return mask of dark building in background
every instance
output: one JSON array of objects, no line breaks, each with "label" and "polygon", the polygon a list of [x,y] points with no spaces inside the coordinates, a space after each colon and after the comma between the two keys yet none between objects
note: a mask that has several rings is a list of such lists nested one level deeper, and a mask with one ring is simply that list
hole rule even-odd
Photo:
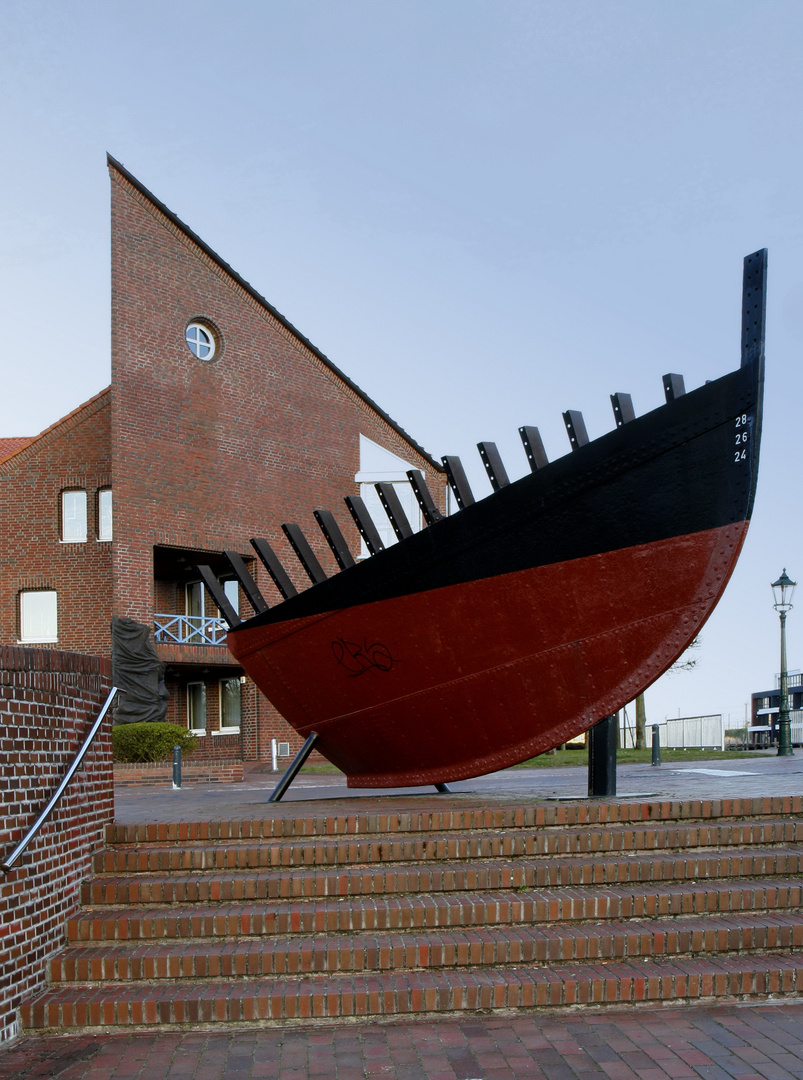
[{"label": "dark building in background", "polygon": [[[780,677],[776,675],[776,685],[774,689],[753,693],[751,699],[751,728],[753,733],[750,740],[757,743],[764,742],[773,744],[777,743],[779,709],[780,705]],[[790,711],[791,737],[793,745],[803,745],[803,671],[788,672],[788,706]]]}]

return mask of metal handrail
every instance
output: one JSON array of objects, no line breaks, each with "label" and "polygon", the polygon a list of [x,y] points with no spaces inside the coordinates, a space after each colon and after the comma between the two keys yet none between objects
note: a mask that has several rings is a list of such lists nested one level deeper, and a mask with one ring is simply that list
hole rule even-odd
[{"label": "metal handrail", "polygon": [[155,613],[154,618],[154,639],[160,643],[176,643],[180,644],[221,646],[225,645],[228,626],[222,619],[216,617],[192,616],[164,613]]},{"label": "metal handrail", "polygon": [[44,823],[52,812],[73,776],[80,766],[101,724],[109,710],[118,691],[118,687],[112,687],[108,696],[98,716],[94,722],[83,744],[58,787],[37,819],[24,837],[13,850],[6,860],[0,863],[0,869],[5,873],[10,872],[14,864],[37,834]]}]

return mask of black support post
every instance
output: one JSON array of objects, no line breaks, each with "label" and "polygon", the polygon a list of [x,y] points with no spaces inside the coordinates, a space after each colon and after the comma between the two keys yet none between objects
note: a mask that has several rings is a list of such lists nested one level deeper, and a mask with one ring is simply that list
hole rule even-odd
[{"label": "black support post", "polygon": [[460,509],[473,504],[475,500],[459,456],[448,455],[441,458],[447,475],[447,480]]},{"label": "black support post", "polygon": [[583,446],[588,444],[589,440],[586,427],[582,413],[577,410],[569,410],[563,413],[563,417],[572,450],[576,450]]},{"label": "black support post", "polygon": [[173,789],[180,789],[182,786],[182,753],[180,745],[176,745],[173,749],[173,762],[172,785]]},{"label": "black support post", "polygon": [[442,519],[443,515],[436,505],[428,488],[423,473],[419,470],[408,470],[406,474],[411,485],[425,521],[428,526]]},{"label": "black support post", "polygon": [[663,382],[666,400],[669,403],[677,399],[685,394],[685,388],[683,375],[670,373],[663,376]]},{"label": "black support post", "polygon": [[275,788],[268,800],[269,804],[280,801],[311,753],[319,737],[316,732],[312,732],[309,736]]},{"label": "black support post", "polygon": [[479,442],[477,446],[482,460],[494,491],[498,491],[503,487],[509,485],[509,478],[495,443],[491,442]]},{"label": "black support post", "polygon": [[611,797],[616,795],[616,762],[618,738],[618,716],[614,714],[605,717],[588,730],[588,797]]},{"label": "black support post", "polygon": [[651,766],[661,766],[661,755],[660,732],[658,725],[653,725],[652,728],[651,759]]},{"label": "black support post", "polygon": [[522,440],[532,473],[547,466],[548,460],[538,428],[526,425],[519,428],[519,433]]}]

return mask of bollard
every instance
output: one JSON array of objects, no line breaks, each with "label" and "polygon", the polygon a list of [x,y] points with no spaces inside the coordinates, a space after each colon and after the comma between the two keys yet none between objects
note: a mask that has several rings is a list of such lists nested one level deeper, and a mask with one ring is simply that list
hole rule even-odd
[{"label": "bollard", "polygon": [[181,773],[182,761],[182,752],[180,746],[175,745],[173,749],[173,769],[172,786],[174,790],[181,789],[182,783]]},{"label": "bollard", "polygon": [[661,766],[660,730],[658,725],[652,725],[652,755],[651,766]]},{"label": "bollard", "polygon": [[277,740],[276,738],[271,738],[271,761],[272,767],[271,771],[275,773],[278,771],[278,763]]}]

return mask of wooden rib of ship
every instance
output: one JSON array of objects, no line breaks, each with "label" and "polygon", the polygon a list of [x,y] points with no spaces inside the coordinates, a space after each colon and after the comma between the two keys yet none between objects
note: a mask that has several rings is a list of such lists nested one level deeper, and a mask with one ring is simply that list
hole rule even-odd
[{"label": "wooden rib of ship", "polygon": [[761,425],[767,252],[762,249],[744,260],[741,364],[738,369],[685,394],[681,376],[665,375],[666,405],[636,418],[628,394],[612,395],[617,428],[589,443],[580,413],[564,413],[573,452],[548,464],[536,427],[520,429],[532,473],[510,483],[493,444],[479,444],[494,492],[474,502],[458,458],[442,459],[460,511],[442,518],[419,472],[408,473],[427,526],[414,534],[391,485],[376,485],[399,542],[385,549],[360,498],[345,498],[372,557],[355,563],[331,512],[314,513],[342,571],[327,579],[298,525],[282,526],[313,585],[298,593],[266,540],[251,542],[285,599],[269,609],[239,554],[226,552],[256,614],[241,622],[207,568],[200,568],[231,628],[227,640],[232,655],[300,735],[319,734],[318,749],[345,773],[352,788],[446,783],[506,767],[562,744],[635,698],[671,665],[694,639],[721,596],[743,545],[755,498]]}]

